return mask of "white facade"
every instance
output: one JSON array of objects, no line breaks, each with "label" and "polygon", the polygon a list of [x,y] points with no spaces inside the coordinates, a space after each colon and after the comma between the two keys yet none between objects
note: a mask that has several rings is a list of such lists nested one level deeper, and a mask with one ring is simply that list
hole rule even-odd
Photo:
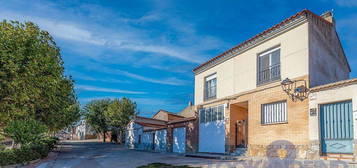
[{"label": "white facade", "polygon": [[314,107],[317,111],[317,115],[313,116],[309,115],[309,139],[312,141],[319,141],[320,139],[319,134],[320,130],[319,125],[319,105],[324,104],[338,102],[349,100],[352,100],[352,106],[354,121],[353,120],[354,130],[354,138],[357,139],[357,84],[353,84],[353,85],[346,86],[317,92],[310,94],[309,107],[310,109],[314,109]]},{"label": "white facade", "polygon": [[[351,79],[351,80],[339,82],[332,84],[322,86],[317,90],[312,92],[309,96],[309,137],[312,147],[312,151],[319,155],[329,153],[336,153],[336,152],[353,154],[356,160],[356,153],[357,145],[356,147],[357,131],[357,84],[356,79]],[[350,120],[348,116],[349,109],[352,108],[352,123],[348,125]],[[353,139],[342,139],[338,137],[349,136],[352,134]],[[325,125],[330,122],[330,126],[326,127],[321,125]],[[343,104],[343,107],[336,106],[336,104]],[[336,136],[329,139],[325,138],[329,136]],[[346,104],[352,104],[351,107],[346,106]],[[326,111],[326,106],[331,108]],[[335,115],[331,118],[331,112]],[[326,128],[333,131],[326,131]],[[352,129],[352,132],[346,131]],[[321,113],[325,113],[324,117]],[[332,121],[326,122],[331,119]]]},{"label": "white facade", "polygon": [[140,136],[143,134],[143,127],[140,125],[133,122],[130,122],[127,128],[126,135],[126,139],[125,143],[128,148],[130,149],[134,149],[138,145]]},{"label": "white facade", "polygon": [[204,103],[205,78],[213,74],[217,76],[216,100],[255,89],[260,86],[257,81],[258,71],[258,56],[271,49],[280,48],[280,81],[286,78],[291,79],[308,76],[310,87],[313,87],[348,79],[350,70],[349,66],[335,29],[335,25],[332,25],[328,17],[324,22],[323,18],[314,15],[313,17],[302,16],[291,21],[291,25],[281,28],[274,29],[269,33],[265,33],[259,34],[257,38],[247,43],[243,43],[239,49],[228,50],[221,58],[217,58],[203,66],[195,70],[195,104],[200,105]]},{"label": "white facade", "polygon": [[243,92],[255,89],[257,86],[257,55],[274,47],[280,47],[281,80],[288,77],[291,79],[304,76],[308,74],[308,24],[307,22],[287,32],[267,41],[236,56],[205,71],[195,75],[195,105],[202,104],[204,101],[204,78],[215,73],[217,74],[217,99],[222,98]]}]

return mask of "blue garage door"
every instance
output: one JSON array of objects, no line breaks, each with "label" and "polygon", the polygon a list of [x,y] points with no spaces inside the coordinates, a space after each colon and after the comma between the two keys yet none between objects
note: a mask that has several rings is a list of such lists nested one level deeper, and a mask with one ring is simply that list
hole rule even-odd
[{"label": "blue garage door", "polygon": [[225,109],[224,105],[219,105],[221,106],[217,106],[204,109],[201,109],[199,113],[200,113],[199,135],[199,152],[218,153],[224,153],[225,151],[225,135],[226,137],[225,128],[224,113]]},{"label": "blue garage door", "polygon": [[186,128],[184,127],[180,127],[182,128],[174,128],[173,131],[173,152],[178,153],[185,153],[186,141]]},{"label": "blue garage door", "polygon": [[346,101],[342,102],[320,105],[320,115],[321,133],[322,153],[353,153],[353,124],[352,105],[352,101]]}]

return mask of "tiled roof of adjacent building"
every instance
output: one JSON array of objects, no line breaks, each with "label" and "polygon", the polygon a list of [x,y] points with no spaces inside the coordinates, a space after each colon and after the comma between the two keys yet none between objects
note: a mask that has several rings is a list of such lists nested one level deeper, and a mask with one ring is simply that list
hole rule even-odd
[{"label": "tiled roof of adjacent building", "polygon": [[183,118],[185,117],[178,114],[173,113],[165,110],[160,109],[158,112],[153,115],[153,117],[157,115],[158,113],[163,112],[168,114],[171,115]]},{"label": "tiled roof of adjacent building", "polygon": [[139,122],[134,122],[136,123],[143,126],[150,127],[161,127],[166,125],[164,124],[155,124],[151,123]]},{"label": "tiled roof of adjacent building", "polygon": [[151,118],[139,116],[135,116],[135,118],[139,118],[148,120],[152,120],[164,122],[166,122],[168,121],[162,120]]},{"label": "tiled roof of adjacent building", "polygon": [[196,117],[187,117],[189,118],[184,118],[178,119],[171,121],[168,122],[168,124],[178,123],[183,122],[191,121],[196,119]]},{"label": "tiled roof of adjacent building", "polygon": [[355,79],[350,79],[337,82],[319,86],[311,88],[310,87],[310,92],[316,92],[326,90],[332,89],[340,87],[347,86],[353,84],[357,84],[357,78],[353,78]]},{"label": "tiled roof of adjacent building", "polygon": [[310,16],[317,19],[324,23],[328,25],[334,25],[320,16],[317,15],[310,11],[310,10],[305,9],[303,10],[288,18],[268,29],[260,33],[245,41],[230,49],[215,57],[193,69],[193,72],[198,73],[204,67],[208,66],[212,64],[214,65],[220,61],[222,61],[222,58],[227,57],[229,57],[227,59],[231,58],[239,52],[245,51],[248,47],[249,50],[249,47],[253,46],[259,42],[275,35],[275,34],[270,35],[272,36],[267,37],[270,33],[274,32],[274,31],[284,27],[288,28],[291,26],[285,26],[297,19],[301,16]]}]

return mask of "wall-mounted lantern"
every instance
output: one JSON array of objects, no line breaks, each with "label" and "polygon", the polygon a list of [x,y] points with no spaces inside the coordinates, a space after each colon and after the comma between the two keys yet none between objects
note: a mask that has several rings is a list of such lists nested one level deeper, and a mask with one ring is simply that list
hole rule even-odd
[{"label": "wall-mounted lantern", "polygon": [[304,80],[292,80],[288,78],[285,78],[281,83],[282,88],[285,93],[294,101],[298,100],[302,101],[307,98],[308,98],[309,90],[307,87],[306,81]]}]

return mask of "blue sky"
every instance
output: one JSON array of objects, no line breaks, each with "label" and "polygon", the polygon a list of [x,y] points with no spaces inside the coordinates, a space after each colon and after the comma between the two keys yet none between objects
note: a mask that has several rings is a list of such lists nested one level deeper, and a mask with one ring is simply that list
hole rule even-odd
[{"label": "blue sky", "polygon": [[38,24],[41,28],[50,32],[54,37],[61,51],[65,64],[66,74],[71,75],[76,82],[76,92],[82,105],[93,99],[127,97],[136,101],[142,116],[150,116],[160,109],[177,112],[186,106],[188,102],[193,100],[193,76],[192,69],[196,66],[277,23],[303,9],[307,8],[317,14],[333,9],[335,14],[338,32],[352,69],[351,77],[357,77],[357,0],[294,0],[286,1],[280,0],[264,1],[252,0],[248,1],[238,0],[213,1],[205,0],[131,0],[101,1],[79,0],[39,0],[35,1],[11,0],[1,0],[0,5],[0,19],[27,21],[32,21]]}]

